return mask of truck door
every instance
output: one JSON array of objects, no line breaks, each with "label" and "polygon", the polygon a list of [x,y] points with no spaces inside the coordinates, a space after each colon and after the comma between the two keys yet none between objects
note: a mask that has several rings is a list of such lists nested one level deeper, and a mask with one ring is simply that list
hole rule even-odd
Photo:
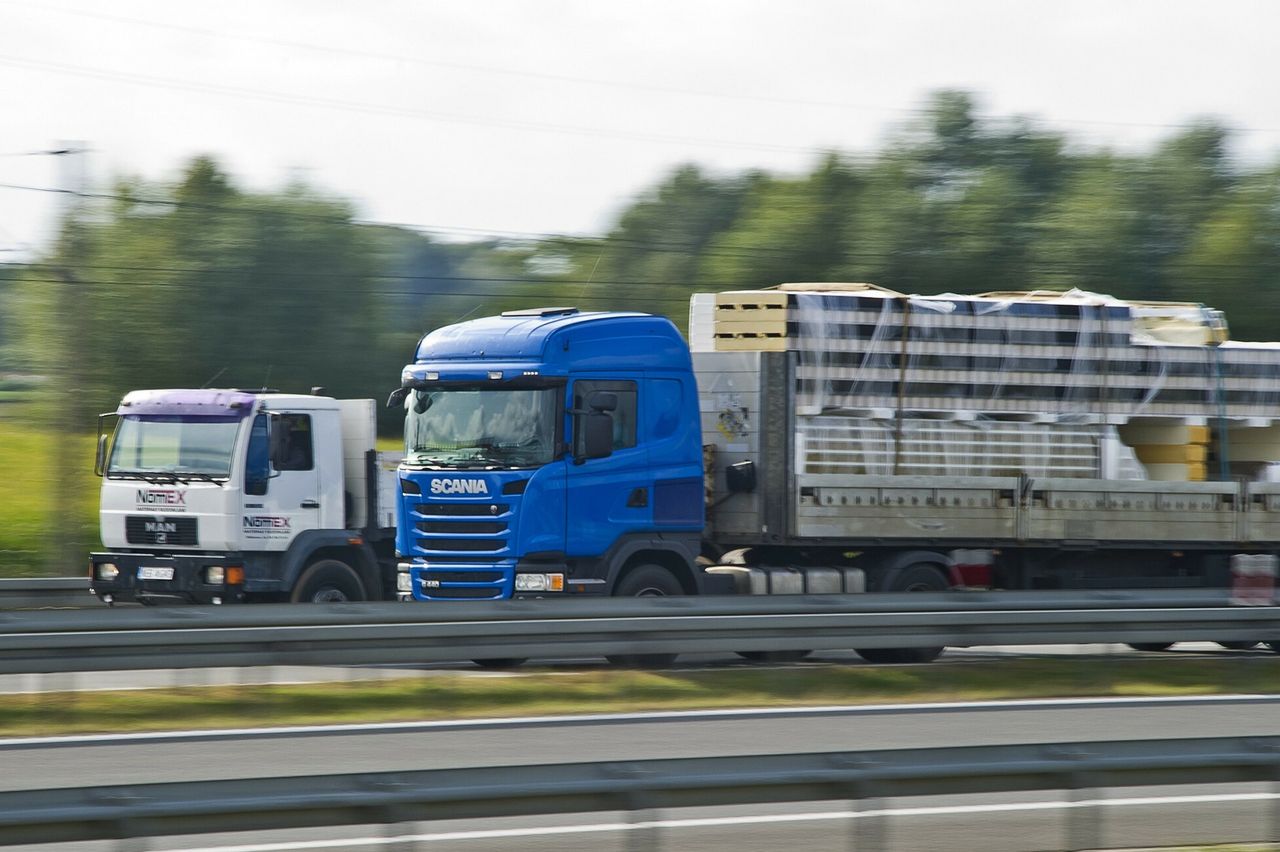
[{"label": "truck door", "polygon": [[254,469],[256,460],[259,467],[269,444],[268,420],[273,420],[269,427],[285,431],[283,453],[267,467],[270,473],[266,480],[255,485],[247,476],[242,517],[242,531],[247,549],[283,551],[297,534],[319,526],[320,506],[319,479],[311,416],[304,413],[283,413],[271,418],[259,414],[251,430],[247,469]]},{"label": "truck door", "polygon": [[567,467],[567,518],[566,553],[571,556],[600,556],[622,534],[633,531],[644,531],[652,528],[653,513],[651,508],[653,476],[649,467],[647,450],[637,441],[638,390],[636,381],[579,379],[569,387],[574,410],[584,410],[589,395],[599,390],[616,395],[617,407],[609,413],[613,420],[614,438],[612,455],[578,464],[570,462]]}]

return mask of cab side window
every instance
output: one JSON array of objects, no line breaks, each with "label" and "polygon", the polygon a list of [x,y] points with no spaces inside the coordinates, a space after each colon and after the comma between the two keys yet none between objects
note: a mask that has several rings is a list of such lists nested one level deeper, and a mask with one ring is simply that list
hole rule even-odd
[{"label": "cab side window", "polygon": [[613,421],[613,449],[617,450],[635,447],[637,443],[637,418],[638,404],[637,383],[632,381],[598,380],[580,380],[574,383],[573,407],[577,410],[585,409],[588,396],[597,391],[609,392],[617,397],[617,408],[609,413]]},{"label": "cab side window", "polygon": [[288,435],[282,462],[276,466],[278,471],[301,471],[310,470],[314,467],[311,422],[310,416],[305,414],[282,414],[275,427],[287,430]]}]

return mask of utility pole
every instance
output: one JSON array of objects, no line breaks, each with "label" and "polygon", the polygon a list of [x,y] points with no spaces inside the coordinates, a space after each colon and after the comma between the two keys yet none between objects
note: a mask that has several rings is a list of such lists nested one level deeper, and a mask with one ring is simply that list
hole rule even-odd
[{"label": "utility pole", "polygon": [[77,392],[88,364],[84,341],[90,307],[81,270],[86,248],[81,217],[86,180],[85,145],[81,142],[63,142],[48,153],[58,158],[61,199],[54,254],[53,317],[55,327],[50,337],[53,362],[49,371],[50,385],[47,398],[50,445],[51,506],[46,529],[49,535],[46,572],[60,577],[80,572],[85,562],[78,507],[83,495],[75,485],[88,462],[78,450],[89,419]]}]

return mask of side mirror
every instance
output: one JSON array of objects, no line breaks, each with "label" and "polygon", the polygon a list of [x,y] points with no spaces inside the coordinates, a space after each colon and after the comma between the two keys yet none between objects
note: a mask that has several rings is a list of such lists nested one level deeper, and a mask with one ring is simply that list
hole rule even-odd
[{"label": "side mirror", "polygon": [[413,389],[410,387],[400,387],[391,392],[387,400],[386,408],[395,408],[403,406],[405,399]]},{"label": "side mirror", "polygon": [[107,445],[109,440],[109,436],[105,434],[100,434],[97,441],[95,463],[94,471],[96,475],[100,477],[104,475]]},{"label": "side mirror", "polygon": [[105,427],[107,418],[118,417],[115,412],[98,415],[98,431],[94,469],[95,475],[100,477],[104,475],[107,458],[107,453],[110,437]]},{"label": "side mirror", "polygon": [[288,443],[288,431],[279,415],[272,413],[269,417],[269,423],[268,456],[273,467],[278,468],[287,461]]},{"label": "side mirror", "polygon": [[581,417],[579,424],[582,432],[579,445],[580,449],[575,462],[580,463],[586,460],[609,457],[613,452],[613,418],[605,412],[592,412]]}]

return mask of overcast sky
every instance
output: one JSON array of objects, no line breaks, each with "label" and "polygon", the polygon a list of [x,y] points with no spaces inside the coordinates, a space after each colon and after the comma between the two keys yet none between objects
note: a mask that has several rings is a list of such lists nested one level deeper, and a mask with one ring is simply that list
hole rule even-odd
[{"label": "overcast sky", "polygon": [[[193,154],[211,153],[247,188],[272,189],[295,177],[353,200],[364,218],[417,225],[460,236],[494,233],[600,233],[624,205],[678,163],[695,162],[719,173],[754,167],[791,173],[806,169],[820,150],[872,151],[938,87],[974,90],[987,114],[1028,114],[1091,145],[1146,146],[1194,116],[1212,115],[1239,129],[1240,153],[1273,160],[1280,149],[1280,3],[1263,0],[1056,0],[789,0],[630,0],[369,0],[111,0],[0,0],[0,184],[53,188],[64,184],[57,157],[27,154],[72,139],[88,143],[88,183],[101,189],[120,172],[169,181]],[[0,260],[26,258],[49,238],[56,195],[0,186]]]}]

